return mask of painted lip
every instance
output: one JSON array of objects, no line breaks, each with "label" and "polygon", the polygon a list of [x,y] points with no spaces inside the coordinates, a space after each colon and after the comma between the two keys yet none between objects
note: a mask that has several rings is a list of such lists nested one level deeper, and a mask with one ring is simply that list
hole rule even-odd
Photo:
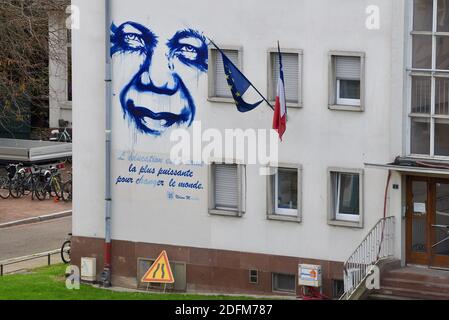
[{"label": "painted lip", "polygon": [[161,130],[149,127],[146,123],[145,118],[149,118],[156,121],[160,121],[161,128],[168,128],[176,124],[180,124],[190,122],[191,117],[192,113],[190,112],[188,107],[184,107],[179,114],[168,112],[161,112],[157,113],[146,107],[136,106],[133,100],[129,99],[126,103],[126,108],[129,113],[136,121],[136,122],[141,130],[154,134],[157,134],[161,132]]}]

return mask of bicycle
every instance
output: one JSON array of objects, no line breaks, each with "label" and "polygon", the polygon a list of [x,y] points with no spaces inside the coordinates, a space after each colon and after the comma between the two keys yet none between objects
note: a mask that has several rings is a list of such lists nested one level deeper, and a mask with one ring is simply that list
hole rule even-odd
[{"label": "bicycle", "polygon": [[32,181],[33,177],[31,168],[19,168],[15,176],[11,181],[10,186],[10,193],[13,198],[18,198],[29,195],[33,191],[33,186]]},{"label": "bicycle", "polygon": [[0,198],[4,199],[8,199],[10,196],[10,183],[8,177],[5,175],[1,176],[0,177]]},{"label": "bicycle", "polygon": [[60,131],[62,130],[58,129],[52,131],[50,136],[49,141],[58,142],[64,142],[68,143],[72,142],[72,138],[66,126],[62,132]]},{"label": "bicycle", "polygon": [[36,188],[35,194],[38,200],[42,201],[46,200],[47,196],[52,197],[56,197],[61,200],[62,196],[62,183],[60,174],[59,169],[51,166],[48,170],[44,170],[40,173],[38,182]]},{"label": "bicycle", "polygon": [[[22,162],[17,164],[9,164],[6,168],[6,172],[7,172],[6,176],[3,176],[0,182],[0,198],[6,199],[10,197],[17,198],[21,196],[21,194],[18,190],[19,181],[20,177],[24,172],[21,167],[23,166]],[[14,190],[14,192],[11,191]]]},{"label": "bicycle", "polygon": [[69,264],[71,261],[71,255],[70,257],[71,249],[71,241],[72,233],[69,233],[68,236],[63,243],[61,247],[60,256],[61,254],[61,259],[65,264]]},{"label": "bicycle", "polygon": [[72,182],[72,174],[71,172],[67,173],[70,175],[70,179],[63,184],[62,191],[62,198],[64,202],[68,202],[72,201],[72,187],[73,189]]}]

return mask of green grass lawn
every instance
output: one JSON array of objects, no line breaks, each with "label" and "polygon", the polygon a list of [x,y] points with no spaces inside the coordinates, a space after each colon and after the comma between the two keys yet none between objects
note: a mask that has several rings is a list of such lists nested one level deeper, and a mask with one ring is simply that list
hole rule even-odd
[{"label": "green grass lawn", "polygon": [[170,294],[138,293],[119,292],[115,292],[82,284],[80,290],[68,290],[65,285],[65,273],[66,265],[57,265],[55,266],[47,267],[34,270],[26,274],[11,275],[0,277],[0,300],[224,300],[249,299],[245,297],[207,296],[196,295]]}]

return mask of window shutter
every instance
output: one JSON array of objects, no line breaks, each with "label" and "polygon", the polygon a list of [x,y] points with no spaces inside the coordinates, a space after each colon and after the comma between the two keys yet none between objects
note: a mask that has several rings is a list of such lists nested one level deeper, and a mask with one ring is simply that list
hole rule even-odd
[{"label": "window shutter", "polygon": [[360,80],[361,74],[361,61],[360,57],[340,56],[336,56],[336,79],[355,80]]},{"label": "window shutter", "polygon": [[[283,66],[286,97],[287,102],[295,103],[299,103],[299,81],[300,77],[299,66],[299,55],[296,53],[282,53],[282,58]],[[277,52],[273,52],[271,55],[271,64],[272,84],[271,100],[275,99],[277,95],[277,88],[280,70],[279,61],[279,56]]]},{"label": "window shutter", "polygon": [[[225,75],[222,56],[218,50],[214,50],[215,62],[215,77],[214,82],[215,86],[214,91],[214,96],[219,97],[228,97],[233,98],[227,82]],[[229,59],[239,68],[238,59],[238,50],[222,50]]]},{"label": "window shutter", "polygon": [[215,164],[215,208],[222,208],[233,209],[237,210],[239,201],[238,196],[238,165]]}]

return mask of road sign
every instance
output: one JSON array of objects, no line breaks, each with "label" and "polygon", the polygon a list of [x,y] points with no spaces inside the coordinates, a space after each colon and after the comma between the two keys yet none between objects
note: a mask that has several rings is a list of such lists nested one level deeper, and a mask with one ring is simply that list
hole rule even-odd
[{"label": "road sign", "polygon": [[142,278],[140,282],[147,283],[173,283],[175,282],[166,251],[164,249],[159,256],[149,269]]}]

